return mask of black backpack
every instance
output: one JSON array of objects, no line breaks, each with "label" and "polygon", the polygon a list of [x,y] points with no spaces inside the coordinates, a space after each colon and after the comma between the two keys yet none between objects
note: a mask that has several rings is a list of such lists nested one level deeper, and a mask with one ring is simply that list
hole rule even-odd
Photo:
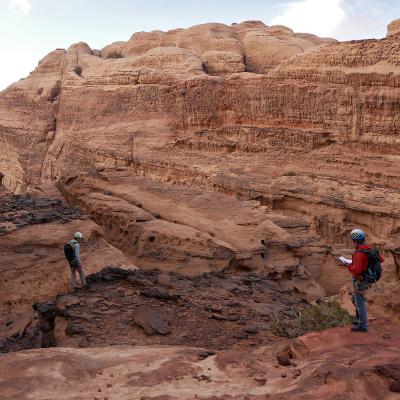
[{"label": "black backpack", "polygon": [[369,283],[376,283],[381,277],[382,273],[382,269],[379,252],[378,248],[373,248],[369,250],[357,250],[357,252],[361,252],[367,254],[368,258],[368,265],[367,270],[363,274],[365,281]]},{"label": "black backpack", "polygon": [[75,252],[74,248],[70,243],[66,243],[64,246],[64,251],[65,257],[66,257],[68,261],[72,261],[75,257]]}]

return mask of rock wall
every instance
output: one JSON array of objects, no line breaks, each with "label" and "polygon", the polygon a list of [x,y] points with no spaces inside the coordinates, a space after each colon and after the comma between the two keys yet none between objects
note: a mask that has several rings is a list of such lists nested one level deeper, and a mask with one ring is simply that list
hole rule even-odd
[{"label": "rock wall", "polygon": [[[4,183],[15,192],[35,185],[44,179],[52,179],[64,173],[64,169],[80,168],[80,153],[84,156],[82,162],[91,165],[104,155],[108,157],[121,156],[126,157],[131,135],[146,122],[150,130],[156,125],[160,130],[164,125],[168,131],[179,126],[186,128],[195,125],[208,125],[215,117],[212,103],[202,111],[203,105],[210,101],[209,85],[222,80],[217,76],[247,71],[265,73],[281,61],[293,55],[332,41],[309,35],[296,34],[284,27],[268,27],[260,22],[248,22],[230,27],[220,24],[206,24],[183,30],[134,34],[128,42],[118,42],[96,53],[82,42],[72,46],[67,50],[58,49],[46,56],[28,78],[16,83],[3,92],[0,99],[0,139],[4,150],[0,169],[5,176]],[[115,136],[104,149],[104,139],[99,138],[98,145],[91,143],[89,155],[81,145],[89,140],[90,132],[95,130],[97,137],[101,126],[107,136]],[[126,125],[118,139],[114,134],[116,122]],[[190,98],[198,93],[198,86],[205,85],[203,96],[193,102]],[[79,162],[64,162],[71,156]]]},{"label": "rock wall", "polygon": [[[254,21],[231,26],[208,24],[181,30],[135,34],[128,42],[117,42],[96,53],[83,43],[50,53],[29,77],[9,87],[0,97],[0,136],[6,149],[1,170],[4,175],[4,183],[15,191],[97,166],[128,165],[138,158],[144,162],[147,157],[162,161],[177,154],[158,154],[160,149],[189,134],[206,129],[224,128],[239,131],[247,126],[268,129],[282,128],[276,135],[282,147],[294,137],[296,150],[306,150],[301,143],[321,134],[329,136],[330,143],[387,155],[399,147],[396,133],[399,128],[397,114],[399,91],[399,42],[392,36],[385,39],[340,43],[303,34],[296,34],[286,27],[269,27]],[[259,136],[253,138],[254,146],[246,149],[249,153],[265,143]],[[361,173],[361,179],[365,181],[372,178],[366,171]],[[229,152],[237,153],[235,144],[228,143]],[[235,56],[240,58],[240,66],[235,66]],[[232,157],[231,165],[241,162]],[[299,159],[302,170],[307,165]],[[383,174],[379,165],[376,175]],[[399,183],[391,176],[392,185]]]},{"label": "rock wall", "polygon": [[[400,170],[398,163],[400,78],[399,42],[395,33],[381,40],[366,40],[341,43],[311,35],[295,33],[284,27],[268,27],[255,20],[236,25],[208,24],[167,32],[136,33],[126,42],[116,42],[99,51],[92,51],[84,42],[50,53],[29,77],[12,85],[0,94],[0,140],[3,148],[0,168],[4,184],[14,191],[39,190],[44,183],[69,182],[70,177],[105,170],[105,180],[99,193],[98,181],[83,179],[84,193],[79,192],[82,181],[61,187],[69,201],[82,207],[112,233],[119,247],[132,259],[139,259],[149,266],[158,263],[157,257],[138,256],[128,239],[132,234],[122,213],[148,219],[139,225],[170,232],[182,229],[188,234],[189,228],[174,227],[137,207],[138,201],[150,210],[155,201],[148,195],[132,202],[125,199],[134,186],[126,182],[126,176],[139,176],[158,183],[186,186],[189,191],[215,192],[245,200],[256,200],[276,226],[313,236],[319,246],[302,245],[294,264],[304,267],[332,293],[344,282],[336,278],[334,255],[349,251],[348,230],[357,225],[365,229],[371,241],[381,246],[386,258],[387,282],[398,279],[393,250],[398,247],[399,213],[397,205]],[[243,251],[222,236],[223,246],[202,227],[196,253],[206,244],[208,255],[199,262],[207,269],[205,259],[212,254],[216,264],[210,268],[225,269]],[[175,240],[173,260],[185,260],[180,239]],[[118,181],[126,183],[116,197],[105,194],[107,190],[113,192]],[[276,254],[283,259],[293,254],[283,246]],[[157,254],[155,243],[147,244],[150,253]],[[169,246],[171,237],[164,236],[163,246]],[[157,191],[171,193],[160,184]],[[251,237],[258,246],[260,234]],[[147,237],[147,228],[138,236]],[[389,30],[395,32],[396,21]],[[140,226],[131,225],[135,232]]]}]

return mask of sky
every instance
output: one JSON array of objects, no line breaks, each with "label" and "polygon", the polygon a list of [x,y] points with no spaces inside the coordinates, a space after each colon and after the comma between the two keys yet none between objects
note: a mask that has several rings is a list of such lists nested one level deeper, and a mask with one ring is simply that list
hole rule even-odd
[{"label": "sky", "polygon": [[215,0],[67,0],[0,0],[0,91],[13,82],[27,76],[37,65],[38,61],[55,48],[68,48],[71,44],[81,41],[87,42],[92,49],[99,49],[115,41],[128,40],[134,32],[183,28],[207,22],[221,22],[229,25],[247,20],[260,20],[269,25],[279,24],[288,26],[297,32],[306,32],[343,40],[371,38],[383,38],[386,34],[386,27],[389,22],[400,17],[400,0]]}]

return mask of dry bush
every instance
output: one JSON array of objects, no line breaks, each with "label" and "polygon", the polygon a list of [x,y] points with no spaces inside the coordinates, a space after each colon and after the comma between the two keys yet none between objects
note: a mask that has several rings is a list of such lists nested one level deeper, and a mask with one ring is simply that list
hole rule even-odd
[{"label": "dry bush", "polygon": [[284,172],[283,175],[284,176],[296,176],[296,172],[292,171],[286,171],[288,172]]},{"label": "dry bush", "polygon": [[298,337],[312,331],[319,331],[335,327],[351,324],[352,318],[344,309],[342,309],[337,301],[330,301],[301,307],[281,307],[276,309],[272,316],[272,330],[276,335],[285,337],[294,338]]},{"label": "dry bush", "polygon": [[57,81],[55,85],[52,88],[50,92],[50,94],[46,100],[53,101],[60,95],[61,91],[61,85],[60,81]]},{"label": "dry bush", "polygon": [[108,59],[113,58],[121,58],[123,57],[121,52],[113,51],[112,52],[108,54],[106,58]]}]

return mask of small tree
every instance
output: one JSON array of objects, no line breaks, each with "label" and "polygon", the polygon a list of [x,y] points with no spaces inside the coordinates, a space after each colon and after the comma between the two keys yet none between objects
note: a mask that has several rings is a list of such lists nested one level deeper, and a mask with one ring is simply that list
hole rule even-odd
[{"label": "small tree", "polygon": [[81,76],[82,72],[82,67],[79,65],[77,65],[74,70],[75,73],[79,76]]}]

